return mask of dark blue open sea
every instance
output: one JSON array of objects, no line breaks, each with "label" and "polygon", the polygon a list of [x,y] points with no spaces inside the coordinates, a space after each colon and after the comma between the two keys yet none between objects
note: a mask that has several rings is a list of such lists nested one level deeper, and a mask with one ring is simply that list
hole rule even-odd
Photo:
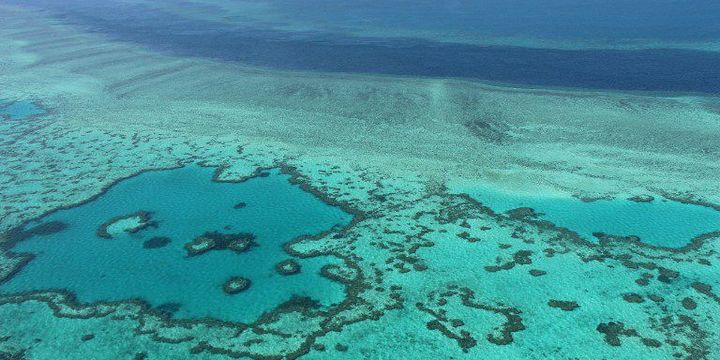
[{"label": "dark blue open sea", "polygon": [[[492,1],[479,3],[460,1],[450,3],[393,1],[388,2],[348,1],[336,2],[315,0],[310,2],[270,1],[272,9],[300,22],[326,25],[317,29],[297,31],[279,30],[266,22],[232,23],[218,19],[183,17],[167,11],[158,11],[147,5],[80,1],[61,4],[53,1],[31,0],[58,12],[65,19],[118,39],[185,56],[206,57],[277,69],[410,76],[463,78],[541,87],[568,87],[646,91],[714,93],[720,91],[720,51],[708,51],[701,48],[684,49],[675,47],[676,43],[701,43],[720,37],[720,4],[712,1],[692,1],[688,4],[675,1],[615,1],[611,7],[600,1],[589,1],[582,5],[568,1],[535,2],[531,1]],[[477,36],[478,43],[487,38],[490,44],[494,37],[516,37],[521,45],[501,45],[465,44],[439,39],[425,39],[408,35],[423,30],[427,32],[445,30]],[[653,46],[639,49],[589,48],[571,49],[579,41],[609,45],[622,45],[628,42],[636,47]],[[528,46],[524,38],[567,43],[569,48],[560,48]],[[340,30],[348,27],[361,29],[352,35]],[[377,27],[385,33],[370,32]],[[201,11],[191,7],[186,11]]]}]

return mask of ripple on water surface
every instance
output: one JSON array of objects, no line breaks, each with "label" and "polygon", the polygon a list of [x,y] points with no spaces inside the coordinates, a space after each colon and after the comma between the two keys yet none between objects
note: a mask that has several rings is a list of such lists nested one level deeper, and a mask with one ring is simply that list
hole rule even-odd
[{"label": "ripple on water surface", "polygon": [[[340,209],[329,205],[299,187],[288,182],[288,176],[273,170],[268,177],[257,177],[241,183],[226,183],[211,181],[214,169],[192,166],[179,169],[148,172],[120,182],[96,199],[80,206],[55,212],[42,219],[42,224],[66,224],[66,226],[46,226],[54,231],[27,231],[29,238],[16,244],[12,251],[32,253],[36,257],[0,287],[3,293],[50,289],[66,289],[75,294],[79,302],[113,301],[140,298],[157,308],[171,312],[175,318],[213,318],[231,321],[250,321],[295,296],[308,296],[327,307],[344,299],[344,286],[319,275],[322,265],[341,262],[333,258],[295,259],[302,270],[290,276],[277,273],[275,265],[292,257],[281,248],[283,244],[299,235],[314,234],[350,223],[351,216]],[[184,245],[207,233],[254,235],[254,246],[238,251],[226,248],[190,257]],[[230,295],[223,291],[224,284],[233,277],[248,278],[252,285],[245,291]]]}]

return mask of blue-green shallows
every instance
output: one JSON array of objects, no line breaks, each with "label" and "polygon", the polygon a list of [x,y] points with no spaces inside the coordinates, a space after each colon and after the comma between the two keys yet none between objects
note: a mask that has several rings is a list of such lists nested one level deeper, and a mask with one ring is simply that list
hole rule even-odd
[{"label": "blue-green shallows", "polygon": [[678,248],[685,246],[695,237],[707,233],[720,230],[720,212],[710,208],[657,198],[649,202],[638,202],[625,199],[601,200],[585,202],[575,198],[535,196],[499,191],[486,186],[455,190],[469,193],[471,196],[497,212],[502,212],[521,207],[530,207],[540,214],[540,219],[547,220],[576,232],[587,240],[598,241],[593,233],[599,232],[611,235],[627,236],[632,235],[638,236],[642,242],[655,246]]},{"label": "blue-green shallows", "polygon": [[[301,266],[301,273],[289,276],[279,275],[274,267],[280,261],[291,258],[282,248],[283,244],[300,235],[315,234],[350,222],[352,216],[336,207],[330,206],[311,194],[288,182],[288,176],[273,170],[269,176],[256,178],[240,183],[227,183],[211,181],[214,169],[191,166],[180,169],[148,172],[118,183],[97,199],[80,206],[56,212],[42,219],[43,223],[58,221],[68,224],[64,230],[48,235],[36,235],[17,244],[12,251],[33,253],[36,257],[0,288],[3,293],[50,289],[65,289],[76,294],[80,302],[112,301],[139,298],[160,309],[175,309],[174,318],[211,318],[233,321],[251,321],[294,296],[308,296],[326,306],[343,301],[344,286],[319,275],[322,265],[340,262],[336,258],[296,259]],[[188,256],[184,244],[209,231],[228,233],[248,232],[254,234],[258,245],[243,253],[237,253],[230,250],[212,251],[196,256]],[[139,211],[151,211],[151,219],[158,224],[135,233],[124,233],[110,238],[96,236],[97,229],[111,218]],[[230,296],[223,291],[224,282],[235,275],[252,280],[249,290]],[[171,242],[163,247],[161,241],[149,247],[143,243],[152,237],[169,237]]]},{"label": "blue-green shallows", "polygon": [[0,118],[7,118],[11,120],[24,120],[30,117],[40,115],[44,113],[44,110],[31,101],[16,101],[14,102],[8,102],[6,103],[0,102]]}]

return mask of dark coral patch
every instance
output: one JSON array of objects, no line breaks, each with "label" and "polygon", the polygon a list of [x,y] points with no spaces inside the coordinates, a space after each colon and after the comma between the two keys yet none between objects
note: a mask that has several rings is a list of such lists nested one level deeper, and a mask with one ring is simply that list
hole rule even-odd
[{"label": "dark coral patch", "polygon": [[[250,249],[251,247],[257,244],[252,240],[255,236],[250,234],[250,236],[231,241],[226,245],[226,249],[233,251],[237,253],[241,253],[246,251]],[[218,247],[218,243],[216,240],[216,249],[223,249]],[[220,245],[222,246],[223,244],[221,241]]]},{"label": "dark coral patch", "polygon": [[697,303],[692,299],[688,297],[687,297],[682,300],[682,304],[684,308],[688,310],[692,310],[696,309],[697,305]]},{"label": "dark coral patch", "polygon": [[23,349],[13,353],[0,350],[0,359],[15,360],[25,360],[26,358],[26,349]]},{"label": "dark coral patch", "polygon": [[468,330],[462,329],[466,322],[461,319],[451,319],[447,317],[447,310],[442,308],[447,304],[449,297],[458,296],[463,306],[476,309],[495,313],[503,316],[507,319],[503,324],[495,328],[492,333],[487,333],[485,337],[488,342],[497,345],[508,345],[514,341],[513,333],[524,330],[525,326],[522,321],[520,309],[490,305],[475,301],[474,292],[467,288],[458,288],[453,285],[448,285],[448,291],[438,294],[434,292],[430,293],[428,305],[419,302],[415,304],[418,309],[436,318],[426,323],[427,329],[438,331],[446,337],[455,340],[464,353],[477,345],[478,341]]},{"label": "dark coral patch", "polygon": [[529,269],[529,274],[535,277],[537,277],[542,276],[547,274],[547,272],[543,270],[535,269],[531,269],[530,271]]},{"label": "dark coral patch", "polygon": [[653,196],[649,195],[637,195],[629,198],[627,199],[630,201],[641,203],[646,203],[654,201],[655,199]]},{"label": "dark coral patch", "polygon": [[625,293],[627,294],[623,294],[623,298],[626,302],[633,303],[641,303],[645,302],[641,295],[634,293]]},{"label": "dark coral patch", "polygon": [[175,313],[179,311],[182,305],[178,303],[165,303],[160,305],[156,308],[159,312],[168,317],[172,317]]},{"label": "dark coral patch", "polygon": [[658,280],[665,283],[670,283],[680,275],[681,274],[677,271],[669,269],[663,267],[659,267],[658,269],[659,273]]},{"label": "dark coral patch", "polygon": [[579,306],[577,302],[573,301],[565,301],[552,299],[547,302],[549,306],[554,308],[558,308],[564,311],[572,311],[578,308]]},{"label": "dark coral patch", "polygon": [[276,264],[275,269],[279,274],[284,275],[292,275],[300,273],[301,269],[300,265],[295,261],[291,259],[287,259]]},{"label": "dark coral patch", "polygon": [[224,292],[231,295],[239,293],[244,291],[250,288],[252,282],[248,279],[243,277],[232,277],[226,281],[223,287]]},{"label": "dark coral patch", "polygon": [[641,246],[641,240],[639,236],[633,235],[623,236],[613,235],[607,234],[603,232],[593,232],[592,236],[598,239],[599,243],[602,245],[608,245],[614,242],[623,242],[627,243],[634,244]]},{"label": "dark coral patch", "polygon": [[641,340],[644,345],[648,347],[652,347],[656,348],[661,346],[662,344],[661,342],[655,339],[647,338],[642,338]]},{"label": "dark coral patch", "polygon": [[647,347],[651,347],[655,348],[659,347],[663,344],[658,340],[641,336],[636,329],[628,328],[621,322],[609,322],[607,323],[602,323],[597,326],[596,330],[604,334],[605,342],[612,346],[621,346],[620,336],[639,338],[642,343]]},{"label": "dark coral patch", "polygon": [[534,209],[527,207],[522,207],[514,209],[509,210],[505,213],[512,219],[518,220],[527,219],[534,219],[540,216],[541,214],[536,212]]},{"label": "dark coral patch", "polygon": [[10,235],[11,241],[18,241],[26,239],[36,235],[40,235],[41,236],[53,234],[61,231],[67,228],[67,224],[60,221],[52,221],[50,222],[44,223],[33,227],[27,230],[11,231]]},{"label": "dark coral patch", "polygon": [[148,249],[152,249],[161,248],[167,246],[171,241],[170,237],[156,236],[143,242],[143,248]]},{"label": "dark coral patch", "polygon": [[240,253],[248,250],[248,249],[256,244],[254,240],[256,238],[254,234],[248,233],[237,233],[225,234],[215,231],[213,232],[207,232],[202,235],[197,237],[192,241],[184,245],[185,248],[189,256],[196,256],[212,250],[231,250]]},{"label": "dark coral patch", "polygon": [[426,323],[426,328],[429,330],[434,330],[439,331],[445,336],[452,339],[456,340],[458,344],[465,353],[467,350],[477,345],[477,340],[471,336],[468,332],[464,331],[458,335],[452,332],[440,321],[436,319],[437,320],[432,320]]},{"label": "dark coral patch", "polygon": [[604,335],[605,342],[612,346],[621,346],[620,336],[638,336],[637,332],[633,329],[626,329],[624,323],[620,322],[610,322],[606,323],[602,323],[597,326],[596,330]]},{"label": "dark coral patch", "polygon": [[534,253],[528,250],[521,250],[513,253],[513,260],[504,263],[499,265],[492,265],[484,267],[485,271],[490,272],[496,272],[504,270],[509,270],[513,268],[517,265],[525,265],[532,264],[532,260],[530,256]]},{"label": "dark coral patch", "polygon": [[113,235],[108,232],[108,228],[112,225],[120,221],[136,217],[139,219],[139,223],[137,226],[126,229],[123,230],[128,233],[136,233],[151,226],[157,227],[157,223],[151,220],[151,213],[147,211],[137,211],[129,214],[118,216],[112,218],[100,225],[96,233],[98,237],[109,239],[113,238]]},{"label": "dark coral patch", "polygon": [[513,260],[517,263],[523,265],[531,264],[532,262],[531,258],[530,257],[533,253],[532,251],[526,250],[521,250],[513,254]]}]

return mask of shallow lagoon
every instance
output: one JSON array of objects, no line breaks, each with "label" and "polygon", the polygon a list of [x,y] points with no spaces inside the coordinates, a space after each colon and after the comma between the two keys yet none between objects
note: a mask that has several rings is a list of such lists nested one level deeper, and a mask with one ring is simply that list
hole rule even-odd
[{"label": "shallow lagoon", "polygon": [[499,190],[488,186],[478,186],[468,187],[464,186],[452,186],[452,191],[465,193],[497,212],[503,212],[522,207],[530,207],[540,214],[540,219],[551,221],[557,225],[574,231],[584,238],[594,242],[599,241],[592,233],[601,232],[606,234],[623,236],[636,235],[646,244],[671,248],[678,248],[686,245],[695,237],[706,233],[720,230],[720,212],[703,206],[680,203],[661,198],[657,198],[650,202],[638,202],[625,199],[601,199],[590,202],[585,202],[577,198],[540,196]]},{"label": "shallow lagoon", "polygon": [[[274,267],[278,262],[291,258],[282,248],[283,244],[300,235],[315,234],[350,222],[351,216],[340,209],[326,204],[311,194],[288,182],[288,176],[275,171],[264,177],[254,178],[241,183],[210,182],[214,169],[193,166],[173,170],[148,172],[118,183],[97,199],[77,207],[56,212],[42,219],[43,223],[58,221],[68,224],[67,228],[53,234],[32,237],[17,244],[12,251],[33,253],[36,257],[0,288],[5,293],[50,289],[66,289],[76,294],[80,302],[112,301],[141,298],[153,306],[165,309],[180,306],[174,314],[175,318],[212,318],[234,321],[251,321],[294,296],[308,296],[326,306],[343,301],[345,287],[320,275],[321,266],[340,261],[330,258],[296,259],[301,266],[301,273],[288,276],[278,274]],[[208,231],[217,231],[225,233],[249,232],[255,234],[257,245],[242,254],[228,250],[210,251],[201,255],[188,257],[183,245]],[[149,211],[157,226],[146,228],[135,233],[123,233],[108,239],[96,235],[99,226],[114,217],[129,214],[140,210]],[[241,293],[229,296],[223,292],[223,283],[233,276],[247,277],[252,281],[252,287]],[[143,242],[156,236],[166,236],[172,240],[168,245],[157,248],[143,248]],[[241,202],[246,203],[244,207],[235,206]]]},{"label": "shallow lagoon", "polygon": [[26,101],[4,102],[0,98],[0,118],[6,118],[10,120],[24,120],[33,116],[36,116],[44,113],[44,111],[34,103],[30,101]]}]

